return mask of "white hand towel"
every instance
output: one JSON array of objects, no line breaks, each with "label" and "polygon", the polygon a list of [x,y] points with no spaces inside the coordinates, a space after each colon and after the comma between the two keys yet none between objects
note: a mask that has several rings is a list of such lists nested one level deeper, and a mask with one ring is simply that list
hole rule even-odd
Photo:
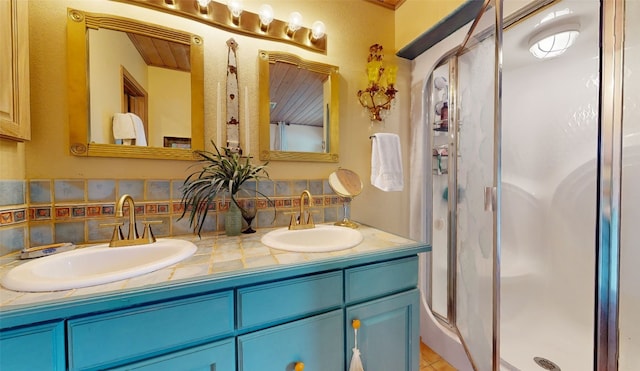
[{"label": "white hand towel", "polygon": [[142,121],[140,117],[135,114],[131,113],[127,113],[131,118],[135,131],[136,146],[147,146],[146,135],[145,136],[144,126]]},{"label": "white hand towel", "polygon": [[133,122],[130,116],[126,113],[114,113],[113,120],[113,134],[115,139],[132,139],[136,138],[136,133]]},{"label": "white hand towel", "polygon": [[143,123],[140,117],[132,113],[115,113],[113,117],[113,134],[115,139],[123,139],[125,144],[130,142],[131,139],[136,139],[136,146],[147,146],[146,135],[145,135]]},{"label": "white hand towel", "polygon": [[371,184],[384,191],[403,191],[403,173],[400,140],[398,135],[389,133],[376,133],[372,139],[371,177]]}]

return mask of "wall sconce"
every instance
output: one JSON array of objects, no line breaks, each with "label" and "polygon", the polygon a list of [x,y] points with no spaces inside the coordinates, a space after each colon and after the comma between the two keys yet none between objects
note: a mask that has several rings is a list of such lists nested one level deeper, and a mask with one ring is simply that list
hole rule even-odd
[{"label": "wall sconce", "polygon": [[397,74],[397,66],[389,66],[385,68],[382,62],[383,56],[383,45],[375,44],[368,48],[370,52],[367,61],[367,67],[368,85],[366,89],[357,91],[357,96],[359,101],[369,116],[371,121],[383,121],[392,107],[392,103],[397,91],[394,87]]},{"label": "wall sconce", "polygon": [[262,5],[256,14],[242,9],[242,0],[226,0],[222,3],[218,1],[206,0],[113,0],[157,10],[191,19],[215,27],[239,34],[273,40],[287,43],[313,51],[326,54],[327,48],[327,37],[324,24],[316,22],[311,30],[302,26],[302,15],[297,12],[292,13],[288,22],[274,18],[274,10],[268,5]]}]

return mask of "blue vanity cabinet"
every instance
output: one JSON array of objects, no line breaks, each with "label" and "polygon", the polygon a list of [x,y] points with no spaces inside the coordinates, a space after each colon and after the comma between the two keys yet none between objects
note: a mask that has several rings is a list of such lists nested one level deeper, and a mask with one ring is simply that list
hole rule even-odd
[{"label": "blue vanity cabinet", "polygon": [[64,325],[61,320],[60,322],[56,322],[9,330],[0,331],[0,370],[24,371],[39,370],[50,370],[61,371],[65,370],[66,365],[65,342]]},{"label": "blue vanity cabinet", "polygon": [[360,321],[360,327],[358,331],[357,345],[361,353],[361,358],[365,371],[419,371],[419,293],[417,289],[413,290],[348,307],[346,311],[347,344],[346,351],[349,362],[352,356],[352,349],[355,343],[352,321],[356,319]]},{"label": "blue vanity cabinet", "polygon": [[323,314],[269,328],[244,335],[238,337],[238,371],[285,371],[294,370],[297,363],[302,363],[305,370],[334,371],[342,370],[344,366],[343,311],[339,309]]},{"label": "blue vanity cabinet", "polygon": [[418,253],[429,250],[423,244],[377,253],[367,253],[250,271],[244,271],[120,292],[114,292],[5,312],[0,322],[0,370],[76,371],[81,370],[139,370],[150,371],[181,370],[224,371],[293,371],[299,362],[308,371],[348,371],[354,343],[352,319],[360,320],[358,343],[366,371],[417,371],[419,362]]},{"label": "blue vanity cabinet", "polygon": [[347,304],[345,317],[347,370],[351,360],[353,348],[355,344],[355,334],[352,326],[353,320],[360,320],[357,338],[362,361],[365,371],[418,371],[419,362],[419,292],[417,288],[418,272],[418,256],[411,257],[351,268],[345,270],[345,299]]}]

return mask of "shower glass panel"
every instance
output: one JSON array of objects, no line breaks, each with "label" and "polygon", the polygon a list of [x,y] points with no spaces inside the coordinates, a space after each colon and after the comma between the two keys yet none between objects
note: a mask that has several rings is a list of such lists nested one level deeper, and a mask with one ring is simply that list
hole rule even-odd
[{"label": "shower glass panel", "polygon": [[449,212],[447,192],[449,185],[449,132],[448,128],[449,74],[449,63],[445,63],[434,70],[431,77],[431,108],[429,114],[432,130],[431,156],[433,197],[432,199],[433,211],[431,266],[431,309],[433,313],[448,322],[449,274]]},{"label": "shower glass panel", "polygon": [[619,371],[637,371],[640,364],[640,280],[640,270],[638,266],[640,259],[640,249],[638,243],[640,239],[640,230],[637,225],[640,218],[640,195],[638,191],[640,187],[640,80],[637,76],[640,72],[640,24],[635,20],[640,11],[640,2],[636,0],[627,0],[625,5],[624,73],[623,80],[624,95],[623,112],[623,139],[622,162],[620,269],[619,347]]},{"label": "shower glass panel", "polygon": [[496,17],[497,8],[493,3],[476,21],[459,53],[457,65],[458,71],[458,100],[459,116],[452,129],[458,136],[457,177],[457,190],[448,189],[448,197],[457,203],[457,216],[456,325],[474,368],[479,371],[492,370],[494,366],[496,326],[494,315],[494,268],[494,215],[491,205],[495,204],[495,172],[497,167],[494,144],[495,129],[500,129],[494,113],[497,105],[496,86],[499,82],[496,67],[499,62],[496,58],[497,35],[496,25],[501,33],[501,18]]},{"label": "shower glass panel", "polygon": [[[502,365],[507,369],[537,371],[554,365],[563,370],[593,370],[594,296],[597,205],[597,176],[599,89],[599,15],[600,5],[598,1],[566,0],[556,2],[508,27],[504,33],[503,56],[502,140],[501,239],[500,352]],[[580,24],[580,33],[572,46],[561,55],[547,59],[536,58],[528,51],[530,42],[546,30],[558,27],[571,27]]]}]

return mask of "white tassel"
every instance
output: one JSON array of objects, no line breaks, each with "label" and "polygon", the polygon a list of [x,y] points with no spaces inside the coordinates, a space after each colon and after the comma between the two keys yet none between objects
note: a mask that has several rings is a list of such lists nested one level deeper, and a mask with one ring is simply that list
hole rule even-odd
[{"label": "white tassel", "polygon": [[364,371],[362,361],[360,356],[360,352],[357,346],[357,329],[354,329],[355,336],[354,339],[354,348],[352,348],[353,353],[352,358],[350,364],[349,371]]}]

